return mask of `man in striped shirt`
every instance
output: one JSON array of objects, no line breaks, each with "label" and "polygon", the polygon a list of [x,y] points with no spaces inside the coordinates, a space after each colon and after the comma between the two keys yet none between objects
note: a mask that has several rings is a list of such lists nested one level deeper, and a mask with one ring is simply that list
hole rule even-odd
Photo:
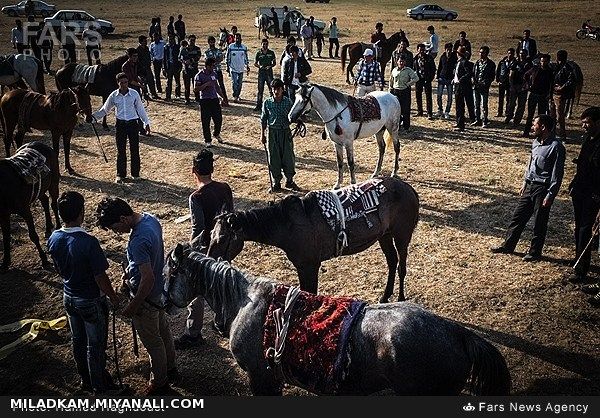
[{"label": "man in striped shirt", "polygon": [[228,101],[227,95],[224,83],[222,70],[221,65],[222,60],[223,62],[224,56],[223,51],[215,46],[216,42],[216,38],[213,36],[209,36],[207,40],[209,47],[204,53],[205,59],[212,58],[215,60],[215,65],[214,63],[213,69],[217,75],[218,83],[221,90],[222,96],[222,101],[221,106],[225,107],[229,106]]},{"label": "man in striped shirt", "polygon": [[375,90],[375,83],[377,83],[382,90],[383,84],[380,63],[374,60],[372,49],[366,49],[363,55],[363,59],[359,63],[359,67],[354,83],[358,88],[356,95],[358,97],[362,97]]}]

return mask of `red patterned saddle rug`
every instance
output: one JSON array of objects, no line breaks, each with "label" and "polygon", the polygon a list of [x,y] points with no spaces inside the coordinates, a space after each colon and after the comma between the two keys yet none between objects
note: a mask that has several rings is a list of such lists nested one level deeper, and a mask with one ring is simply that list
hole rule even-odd
[{"label": "red patterned saddle rug", "polygon": [[352,96],[348,96],[348,109],[349,107],[352,122],[367,122],[373,120],[377,120],[381,119],[381,109],[378,100],[372,96],[366,96],[362,98],[357,98]]},{"label": "red patterned saddle rug", "polygon": [[350,360],[348,345],[353,327],[363,311],[366,302],[346,297],[331,297],[311,294],[289,286],[280,284],[275,287],[264,325],[263,344],[266,357],[272,367],[279,367],[286,382],[303,387],[317,394],[335,394],[346,376]]}]

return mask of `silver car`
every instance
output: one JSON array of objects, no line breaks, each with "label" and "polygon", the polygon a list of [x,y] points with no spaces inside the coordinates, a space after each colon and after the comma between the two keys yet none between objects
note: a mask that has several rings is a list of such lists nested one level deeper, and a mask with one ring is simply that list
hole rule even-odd
[{"label": "silver car", "polygon": [[[42,1],[36,0],[32,1],[34,7],[33,10],[33,15],[37,16],[48,17],[54,14],[57,10],[55,5],[48,4]],[[2,7],[1,12],[9,16],[14,17],[21,16],[25,16],[25,7],[26,1],[22,1],[17,4]]]},{"label": "silver car", "polygon": [[407,10],[407,17],[409,17],[417,20],[430,19],[454,20],[458,17],[458,13],[452,10],[448,10],[434,4],[421,4]]}]

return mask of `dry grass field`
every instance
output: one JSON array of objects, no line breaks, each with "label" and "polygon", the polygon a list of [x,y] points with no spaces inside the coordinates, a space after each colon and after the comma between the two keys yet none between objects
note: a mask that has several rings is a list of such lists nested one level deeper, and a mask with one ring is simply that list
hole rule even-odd
[{"label": "dry grass field", "polygon": [[[573,176],[582,131],[577,117],[585,107],[600,104],[599,42],[576,40],[575,32],[586,18],[600,25],[600,7],[596,1],[485,1],[470,2],[444,1],[440,5],[459,11],[457,22],[433,22],[443,43],[457,39],[459,30],[465,30],[475,49],[484,44],[491,46],[491,58],[497,62],[509,46],[515,47],[524,28],[530,28],[540,51],[554,54],[563,47],[581,66],[586,77],[581,101],[568,125],[567,161],[564,184],[553,207],[543,261],[527,265],[516,255],[492,255],[487,248],[501,242],[514,207],[531,143],[495,117],[489,129],[475,128],[460,134],[453,132],[451,121],[413,118],[413,132],[401,138],[401,177],[415,187],[421,198],[421,216],[409,252],[406,297],[440,315],[451,318],[481,333],[498,347],[508,362],[515,395],[600,395],[600,310],[589,306],[583,293],[563,278],[574,255],[572,206],[565,187]],[[191,157],[203,147],[198,109],[180,102],[153,101],[148,107],[154,134],[141,139],[143,183],[115,185],[114,129],[100,135],[111,162],[104,164],[90,126],[78,127],[72,146],[72,164],[79,175],[61,177],[61,190],[78,190],[87,198],[87,227],[98,236],[111,262],[112,281],[117,282],[127,239],[93,227],[93,209],[104,194],[116,195],[128,200],[135,209],[155,213],[162,221],[166,249],[188,238],[189,224],[176,224],[173,220],[187,213],[187,197],[194,186],[190,172]],[[206,36],[218,33],[219,26],[238,25],[252,56],[260,45],[253,25],[257,1],[181,1],[158,4],[126,0],[58,2],[58,8],[81,8],[113,22],[117,32],[104,40],[104,61],[117,57],[126,47],[137,46],[137,35],[146,33],[151,17],[159,14],[165,24],[170,14],[182,13],[190,33],[195,33],[204,49]],[[260,137],[259,114],[253,111],[256,89],[256,68],[244,80],[242,102],[224,110],[223,144],[212,148],[219,157],[214,178],[230,183],[238,210],[265,205],[276,197],[268,194],[268,175]],[[57,275],[43,270],[23,224],[13,227],[13,269],[0,277],[0,325],[26,318],[52,319],[63,315],[61,281]],[[69,395],[79,382],[70,350],[69,332],[45,334],[0,362],[0,395]],[[379,0],[374,2],[332,0],[330,4],[289,3],[325,22],[337,15],[342,34],[340,44],[367,39],[377,21],[382,21],[387,35],[403,28],[413,46],[427,39],[427,23],[406,18],[405,9],[419,2]],[[205,326],[206,346],[179,353],[178,364],[185,381],[175,389],[183,395],[249,395],[245,374],[236,366],[226,342]],[[377,244],[363,253],[325,262],[320,273],[320,293],[352,296],[375,303],[385,287],[385,260]],[[312,115],[305,138],[296,139],[297,182],[305,191],[332,187],[336,178],[335,154],[331,142],[321,140],[322,124]],[[279,249],[249,243],[234,263],[241,268],[295,285],[296,271]],[[133,357],[130,327],[119,319],[117,329],[123,378],[138,392],[143,389],[149,366],[143,348],[139,359]],[[349,92],[339,60],[315,59],[311,80]],[[361,139],[355,144],[358,181],[367,180],[376,162],[377,146],[373,139]],[[3,15],[0,19],[0,52],[11,53],[8,41],[13,20]],[[174,335],[182,332],[184,315],[170,319]],[[497,114],[497,89],[493,84],[489,115]],[[527,229],[517,251],[524,255],[532,233]],[[283,39],[271,39],[271,46],[279,56],[284,45]],[[0,335],[0,347],[15,339],[18,334]],[[44,229],[39,204],[36,208],[38,233]],[[389,173],[393,157],[387,152],[383,172]],[[27,138],[48,140],[50,136],[36,131]],[[304,395],[302,390],[287,388],[285,395]],[[93,99],[95,109],[101,105],[99,98]],[[54,88],[54,81],[47,77],[46,84]],[[231,80],[226,77],[227,89],[231,92]],[[597,277],[600,270],[594,267],[591,275]]]}]

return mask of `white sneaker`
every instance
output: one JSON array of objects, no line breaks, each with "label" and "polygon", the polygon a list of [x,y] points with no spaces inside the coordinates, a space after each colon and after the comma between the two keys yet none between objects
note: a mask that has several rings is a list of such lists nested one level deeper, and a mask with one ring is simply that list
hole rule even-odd
[{"label": "white sneaker", "polygon": [[120,184],[124,182],[124,178],[119,176],[118,175],[115,179],[115,183],[116,183]]},{"label": "white sneaker", "polygon": [[213,142],[205,142],[206,149],[207,148],[211,148],[213,146],[212,143]]},{"label": "white sneaker", "polygon": [[444,114],[444,119],[448,119],[450,118],[450,114],[447,112],[445,113]]},{"label": "white sneaker", "polygon": [[130,178],[134,181],[140,181],[141,179],[141,177],[139,176],[133,176]]}]

